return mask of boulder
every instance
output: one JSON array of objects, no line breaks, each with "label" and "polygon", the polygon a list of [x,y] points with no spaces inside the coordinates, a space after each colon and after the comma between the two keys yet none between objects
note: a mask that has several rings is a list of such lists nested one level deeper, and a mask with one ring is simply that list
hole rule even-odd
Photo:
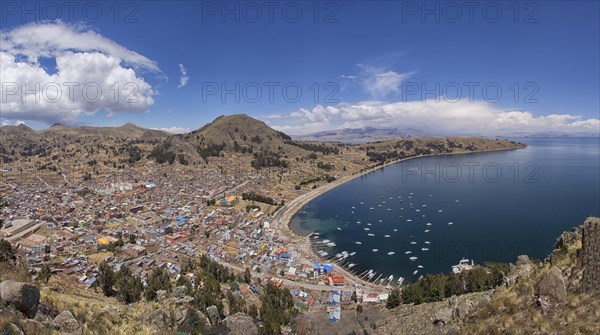
[{"label": "boulder", "polygon": [[258,335],[258,329],[254,323],[252,318],[246,314],[240,313],[236,313],[236,314],[228,316],[224,321],[226,325],[229,330],[228,334],[235,335]]},{"label": "boulder", "polygon": [[34,317],[36,313],[40,298],[40,293],[38,288],[30,284],[22,282],[18,282],[11,280],[0,282],[0,296],[1,300],[8,304],[13,305],[18,310],[30,318]]},{"label": "boulder", "polygon": [[160,301],[164,301],[167,297],[167,291],[163,290],[159,290],[157,291],[156,292],[156,300],[160,302]]},{"label": "boulder", "polygon": [[560,269],[554,266],[550,270],[541,281],[537,284],[537,295],[541,298],[547,299],[548,303],[552,305],[560,304],[565,303],[567,298],[566,293],[566,289],[565,284],[562,273]]},{"label": "boulder", "polygon": [[19,322],[23,331],[25,335],[33,335],[49,333],[49,330],[40,322],[35,320],[29,319],[24,319]]},{"label": "boulder", "polygon": [[77,320],[70,311],[63,311],[55,318],[53,322],[57,324],[62,332],[69,333],[82,333],[81,326]]},{"label": "boulder", "polygon": [[211,324],[214,325],[218,324],[220,321],[220,316],[218,310],[219,309],[215,306],[213,305],[206,308],[206,313],[209,319]]},{"label": "boulder", "polygon": [[178,298],[182,298],[188,294],[188,288],[185,286],[177,286],[173,291],[173,296]]},{"label": "boulder", "polygon": [[472,305],[471,301],[464,299],[462,299],[458,301],[455,312],[457,317],[463,317],[469,313],[470,313]]},{"label": "boulder", "polygon": [[5,335],[25,335],[21,329],[16,325],[12,323],[10,323],[3,328],[5,329],[0,329],[2,331],[0,334]]},{"label": "boulder", "polygon": [[146,319],[146,323],[149,323],[155,326],[159,329],[163,329],[165,326],[165,317],[164,312],[162,309],[158,309],[148,315]]},{"label": "boulder", "polygon": [[477,308],[482,308],[492,300],[490,296],[489,295],[485,295],[481,297],[477,303]]},{"label": "boulder", "polygon": [[434,316],[434,323],[441,323],[445,325],[449,323],[451,320],[453,312],[451,308],[447,307],[440,307],[436,312]]}]

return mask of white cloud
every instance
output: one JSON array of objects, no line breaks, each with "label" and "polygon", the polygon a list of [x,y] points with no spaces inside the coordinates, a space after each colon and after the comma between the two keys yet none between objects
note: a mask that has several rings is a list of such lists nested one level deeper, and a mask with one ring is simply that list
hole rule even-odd
[{"label": "white cloud", "polygon": [[[401,90],[401,84],[415,73],[414,72],[404,73],[399,73],[394,71],[362,64],[357,64],[361,70],[361,75],[359,79],[362,85],[363,89],[371,95],[371,97],[379,99],[390,95],[399,94]],[[347,79],[353,76],[346,76]]]},{"label": "white cloud", "polygon": [[[0,60],[2,64],[0,75],[2,79],[0,107],[4,118],[13,119],[39,120],[49,123],[60,122],[70,124],[76,123],[80,115],[91,115],[102,109],[106,109],[110,115],[123,112],[146,112],[154,102],[152,96],[157,93],[152,87],[140,74],[149,71],[160,75],[160,71],[155,62],[108,39],[94,32],[81,27],[66,24],[59,21],[53,22],[27,24],[10,30],[0,32]],[[46,71],[39,62],[40,57],[50,57],[56,60],[56,73],[51,73]]]},{"label": "white cloud", "polygon": [[181,134],[186,133],[192,131],[190,130],[192,129],[180,127],[174,126],[173,127],[163,128],[151,128],[151,129],[164,131],[167,132],[174,134]]},{"label": "white cloud", "polygon": [[180,78],[180,82],[177,88],[180,88],[186,86],[190,78],[187,74],[187,70],[184,66],[183,64],[179,64],[179,68],[181,73]]},{"label": "white cloud", "polygon": [[341,128],[351,128],[370,127],[388,128],[392,127],[405,128],[411,127],[433,132],[451,134],[463,134],[474,133],[494,135],[508,134],[522,132],[565,132],[574,134],[581,133],[600,133],[600,119],[585,119],[580,116],[568,114],[556,114],[537,116],[528,111],[504,110],[486,102],[461,100],[457,102],[428,100],[421,102],[396,102],[368,101],[357,103],[342,103],[334,107],[326,107],[319,105],[311,110],[304,109],[291,113],[286,117],[280,118],[274,128],[292,134],[305,134],[325,130]]}]

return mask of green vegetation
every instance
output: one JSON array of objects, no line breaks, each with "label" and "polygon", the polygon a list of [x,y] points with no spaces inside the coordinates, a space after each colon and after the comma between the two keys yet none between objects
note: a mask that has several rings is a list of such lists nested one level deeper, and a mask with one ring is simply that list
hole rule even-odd
[{"label": "green vegetation", "polygon": [[135,276],[127,266],[122,266],[116,276],[117,278],[116,282],[117,294],[118,299],[124,303],[128,304],[136,302],[140,300],[143,287],[142,281],[136,276]]},{"label": "green vegetation", "polygon": [[269,282],[266,288],[266,292],[260,297],[261,303],[260,314],[260,318],[264,325],[261,329],[261,334],[268,335],[276,335],[281,334],[281,326],[289,324],[292,316],[295,312],[293,297],[291,295],[288,289],[278,287]]},{"label": "green vegetation", "polygon": [[13,261],[15,258],[15,251],[9,241],[2,239],[0,241],[0,262],[4,262]]},{"label": "green vegetation", "polygon": [[267,167],[280,167],[287,168],[288,166],[287,161],[283,160],[280,155],[281,154],[269,151],[263,152],[256,152],[252,154],[254,158],[251,162],[252,167],[258,170]]},{"label": "green vegetation", "polygon": [[[435,302],[451,296],[474,292],[479,292],[493,288],[501,284],[505,273],[508,273],[509,267],[507,264],[499,263],[488,263],[486,268],[478,267],[472,270],[464,271],[459,274],[452,273],[448,275],[444,274],[426,275],[420,280],[409,285],[402,291],[402,302],[406,304],[412,303],[419,304],[425,302]],[[398,305],[388,303],[388,308],[393,308]]]},{"label": "green vegetation", "polygon": [[144,294],[147,300],[151,301],[156,300],[157,296],[157,291],[162,290],[169,292],[172,290],[172,286],[169,275],[167,271],[161,268],[154,268],[148,276],[147,281],[147,285]]},{"label": "green vegetation", "polygon": [[256,193],[251,191],[251,192],[242,193],[242,199],[244,200],[248,200],[265,203],[271,205],[275,205],[275,203],[273,199],[269,197]]}]

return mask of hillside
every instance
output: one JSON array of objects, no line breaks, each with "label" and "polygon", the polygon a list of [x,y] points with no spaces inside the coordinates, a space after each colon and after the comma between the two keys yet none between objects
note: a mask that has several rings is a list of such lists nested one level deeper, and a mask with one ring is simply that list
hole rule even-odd
[{"label": "hillside", "polygon": [[303,135],[292,136],[295,140],[304,141],[315,141],[331,143],[360,144],[397,138],[431,137],[432,136],[423,131],[416,129],[400,129],[396,128],[388,129],[380,129],[369,127],[365,127],[363,128],[349,128],[327,131],[326,131]]}]

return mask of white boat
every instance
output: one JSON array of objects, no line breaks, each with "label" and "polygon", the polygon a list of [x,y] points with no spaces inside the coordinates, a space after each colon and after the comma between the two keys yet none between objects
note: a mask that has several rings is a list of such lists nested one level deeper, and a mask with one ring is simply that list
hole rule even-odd
[{"label": "white boat", "polygon": [[361,224],[361,221],[358,221],[355,223],[360,224]]},{"label": "white boat", "polygon": [[394,277],[395,276],[391,275],[387,278],[388,280],[389,281],[391,282],[393,279]]},{"label": "white boat", "polygon": [[330,240],[328,239],[323,240],[321,243],[326,244],[330,242]]},{"label": "white boat", "polygon": [[397,285],[402,285],[402,284],[404,280],[404,279],[403,277],[399,277],[397,283],[399,284]]},{"label": "white boat", "polygon": [[320,237],[317,235],[312,238],[317,239]]},{"label": "white boat", "polygon": [[376,249],[372,249],[372,252],[377,252],[380,250]]},{"label": "white boat", "polygon": [[359,241],[356,241],[355,244],[360,245],[363,243]]},{"label": "white boat", "polygon": [[410,243],[411,245],[415,245],[418,243],[415,241],[411,241]]},{"label": "white boat", "polygon": [[426,244],[430,244],[432,242],[428,241],[423,242]]},{"label": "white boat", "polygon": [[448,222],[448,225],[453,225],[453,222]]},{"label": "white boat", "polygon": [[368,208],[371,210],[374,210],[374,208],[372,207]]},{"label": "white boat", "polygon": [[339,227],[337,227],[337,230],[339,231],[343,230]]},{"label": "white boat", "polygon": [[349,256],[353,256],[356,255],[356,252],[353,252],[349,253]]},{"label": "white boat", "polygon": [[393,229],[394,232],[397,232],[399,230],[397,229]]},{"label": "white boat", "polygon": [[350,207],[353,209],[355,209],[355,206]]},{"label": "white boat", "polygon": [[414,261],[415,261],[419,258],[415,256],[413,256],[409,258],[409,260]]},{"label": "white boat", "polygon": [[373,272],[368,274],[368,279],[372,279],[375,275],[376,273]]},{"label": "white boat", "polygon": [[422,207],[427,207],[427,205],[425,204],[423,204]]},{"label": "white boat", "polygon": [[364,202],[360,202],[361,205],[364,205]]},{"label": "white boat", "polygon": [[392,236],[388,235],[384,235],[385,238],[389,238]]},{"label": "white boat", "polygon": [[459,200],[455,200],[455,203],[459,203],[460,201]]},{"label": "white boat", "polygon": [[429,251],[429,249],[425,247],[420,249],[423,251]]},{"label": "white boat", "polygon": [[391,255],[395,255],[395,252],[391,251],[391,252],[386,253],[391,256]]},{"label": "white boat", "polygon": [[408,219],[405,221],[409,222],[412,222],[412,219]]},{"label": "white boat", "polygon": [[364,228],[365,231],[369,231],[371,229],[369,228]]},{"label": "white boat", "polygon": [[406,251],[405,253],[406,255],[411,254],[412,254],[412,251]]},{"label": "white boat", "polygon": [[333,242],[329,242],[328,244],[327,242],[327,246],[330,247],[334,247],[337,245]]},{"label": "white boat", "polygon": [[416,266],[420,269],[421,269],[424,267],[421,265]]},{"label": "white boat", "polygon": [[348,263],[348,269],[349,269],[355,266],[355,264],[354,263],[350,263],[349,265]]},{"label": "white boat", "polygon": [[417,212],[418,212],[422,211],[419,209],[414,210]]},{"label": "white boat", "polygon": [[427,229],[423,232],[427,233],[430,232],[430,231],[431,230]]},{"label": "white boat", "polygon": [[341,253],[337,253],[335,256],[335,258],[339,258],[338,259],[343,257],[343,256]]},{"label": "white boat", "polygon": [[432,225],[432,223],[428,223],[425,225],[430,226]]},{"label": "white boat", "polygon": [[368,236],[373,237],[376,235],[372,233],[369,233]]},{"label": "white boat", "polygon": [[443,210],[439,209],[441,210],[438,210],[439,213],[443,212]]},{"label": "white boat", "polygon": [[416,275],[418,272],[418,270],[415,270],[413,273],[413,275]]}]

